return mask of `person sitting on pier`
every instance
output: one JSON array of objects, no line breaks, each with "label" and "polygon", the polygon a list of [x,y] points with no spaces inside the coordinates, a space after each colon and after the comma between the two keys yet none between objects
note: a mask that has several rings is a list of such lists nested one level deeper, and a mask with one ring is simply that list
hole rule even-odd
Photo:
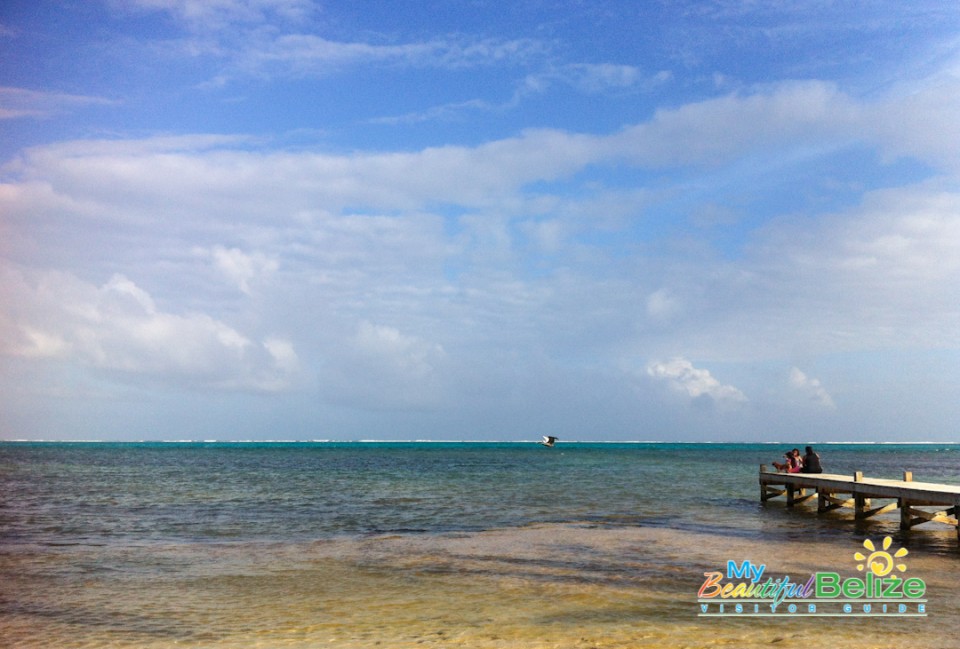
[{"label": "person sitting on pier", "polygon": [[806,473],[821,473],[823,472],[820,460],[820,456],[814,452],[812,446],[805,446],[806,455],[803,458],[801,472]]},{"label": "person sitting on pier", "polygon": [[794,449],[785,453],[786,462],[782,463],[773,462],[773,466],[779,471],[790,473],[796,473],[801,471],[802,467],[802,461],[799,454],[799,449]]},{"label": "person sitting on pier", "polygon": [[798,448],[794,448],[791,453],[792,453],[793,462],[791,466],[788,470],[788,472],[793,473],[801,472],[803,470],[804,462],[801,456]]}]

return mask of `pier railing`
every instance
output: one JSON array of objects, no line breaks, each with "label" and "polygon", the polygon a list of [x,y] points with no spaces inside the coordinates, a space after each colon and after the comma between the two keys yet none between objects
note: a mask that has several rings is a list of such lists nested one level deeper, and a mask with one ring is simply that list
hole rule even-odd
[{"label": "pier railing", "polygon": [[[960,542],[960,485],[914,482],[911,471],[905,471],[902,480],[895,480],[865,477],[859,470],[852,475],[788,473],[767,470],[767,465],[760,465],[759,477],[761,502],[784,495],[789,508],[816,496],[819,513],[843,507],[853,508],[857,520],[896,510],[900,511],[900,528],[906,530],[923,523],[936,522],[954,526]],[[931,507],[944,509],[931,511]]]}]

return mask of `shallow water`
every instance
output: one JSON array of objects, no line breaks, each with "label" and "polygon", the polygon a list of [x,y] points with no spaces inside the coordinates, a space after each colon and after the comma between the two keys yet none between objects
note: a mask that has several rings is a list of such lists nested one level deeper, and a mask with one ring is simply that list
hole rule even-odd
[{"label": "shallow water", "polygon": [[[812,646],[874,647],[960,647],[944,630],[960,620],[954,594],[960,567],[955,531],[930,524],[902,534],[893,515],[855,525],[849,514],[819,515],[808,505],[786,510],[781,503],[760,504],[755,468],[780,450],[766,445],[571,445],[550,450],[517,444],[89,445],[0,444],[0,639],[14,647],[444,647]],[[926,580],[929,615],[925,618],[698,618],[697,592],[706,571],[721,570],[729,560],[766,564],[768,574],[802,576],[822,569],[855,574],[853,555],[865,539],[887,536],[908,550],[909,573]],[[956,481],[957,447],[821,447],[828,470],[891,478],[907,467],[917,480]]]}]

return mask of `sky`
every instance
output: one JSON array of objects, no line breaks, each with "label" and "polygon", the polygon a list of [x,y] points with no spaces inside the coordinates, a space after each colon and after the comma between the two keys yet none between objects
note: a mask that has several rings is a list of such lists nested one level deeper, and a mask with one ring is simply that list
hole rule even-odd
[{"label": "sky", "polygon": [[0,439],[180,440],[340,439],[526,440],[549,434],[568,440],[748,441],[957,441],[960,407],[960,5],[940,0],[840,1],[397,0],[393,2],[284,0],[7,0],[0,5]]}]

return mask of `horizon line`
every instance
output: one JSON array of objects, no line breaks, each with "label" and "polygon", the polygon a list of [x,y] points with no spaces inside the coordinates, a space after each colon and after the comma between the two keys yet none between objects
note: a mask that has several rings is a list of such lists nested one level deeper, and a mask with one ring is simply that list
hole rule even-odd
[{"label": "horizon line", "polygon": [[[401,443],[406,444],[429,443],[457,443],[461,444],[484,443],[519,444],[540,443],[540,439],[346,439],[208,439],[137,439],[133,440],[115,439],[38,439],[19,438],[15,439],[0,439],[0,443],[124,443],[135,444],[158,443],[181,444],[288,444],[355,443],[359,444],[372,443]],[[687,444],[691,445],[708,444],[744,444],[777,446],[824,445],[960,445],[960,442],[936,441],[894,441],[890,440],[878,441],[759,441],[740,440],[732,441],[708,440],[703,441],[675,440],[591,440],[587,439],[565,440],[558,438],[558,444]]]}]

